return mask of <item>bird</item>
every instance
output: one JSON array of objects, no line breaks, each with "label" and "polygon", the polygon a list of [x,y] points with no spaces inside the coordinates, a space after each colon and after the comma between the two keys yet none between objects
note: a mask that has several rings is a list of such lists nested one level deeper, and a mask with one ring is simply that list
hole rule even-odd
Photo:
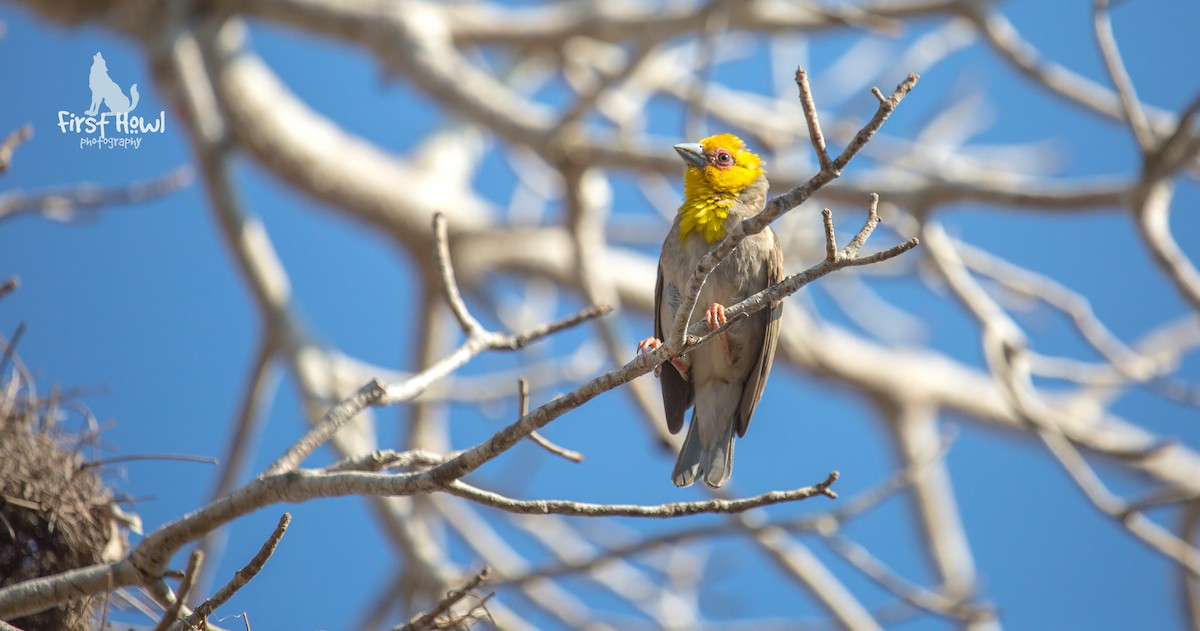
[{"label": "bird", "polygon": [[[675,435],[681,430],[687,408],[694,407],[690,424],[672,473],[672,482],[679,487],[691,486],[698,478],[712,488],[722,487],[731,476],[735,436],[744,437],[771,370],[779,333],[782,305],[781,301],[736,322],[712,340],[661,366],[654,371],[659,377],[668,431]],[[671,330],[686,287],[701,258],[720,242],[739,222],[760,212],[765,205],[768,184],[762,160],[734,134],[722,133],[705,138],[699,142],[673,145],[685,163],[684,198],[662,247],[658,268],[654,306],[654,335],[639,342],[639,353],[649,353],[663,344],[664,333]],[[711,328],[726,324],[725,308],[781,281],[783,271],[782,248],[770,227],[746,238],[708,277],[695,304],[706,306],[705,318]]]}]

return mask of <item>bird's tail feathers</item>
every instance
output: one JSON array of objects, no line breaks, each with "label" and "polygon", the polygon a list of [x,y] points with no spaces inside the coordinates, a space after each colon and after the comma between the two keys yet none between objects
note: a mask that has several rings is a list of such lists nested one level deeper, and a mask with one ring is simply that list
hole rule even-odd
[{"label": "bird's tail feathers", "polygon": [[672,473],[672,482],[679,487],[691,486],[699,476],[707,486],[715,488],[723,486],[731,477],[735,436],[734,431],[735,423],[730,419],[724,424],[725,430],[706,446],[700,435],[701,421],[694,414]]},{"label": "bird's tail feathers", "polygon": [[672,481],[678,487],[686,487],[693,484],[699,472],[702,454],[702,450],[698,434],[698,424],[693,416],[693,420],[689,424],[689,428],[678,456],[672,474]]}]

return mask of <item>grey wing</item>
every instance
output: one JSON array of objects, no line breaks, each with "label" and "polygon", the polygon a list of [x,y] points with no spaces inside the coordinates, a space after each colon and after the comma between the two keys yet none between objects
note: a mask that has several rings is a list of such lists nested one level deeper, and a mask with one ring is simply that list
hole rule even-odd
[{"label": "grey wing", "polygon": [[[678,433],[682,428],[686,411],[693,403],[694,392],[692,384],[683,378],[671,362],[666,362],[661,365],[660,382],[668,430],[673,434]],[[654,336],[665,344],[662,321],[662,305],[665,289],[662,265],[660,261],[656,283],[654,307]]]},{"label": "grey wing", "polygon": [[[755,314],[752,325],[765,326],[765,332],[757,363],[751,370],[744,386],[739,410],[737,432],[739,438],[744,437],[757,404],[762,396],[763,390],[771,369],[780,331],[783,302],[780,301],[769,309]],[[783,277],[782,249],[773,232],[769,228],[765,231],[770,235],[772,247],[766,262],[766,287],[770,287],[780,282]]]}]

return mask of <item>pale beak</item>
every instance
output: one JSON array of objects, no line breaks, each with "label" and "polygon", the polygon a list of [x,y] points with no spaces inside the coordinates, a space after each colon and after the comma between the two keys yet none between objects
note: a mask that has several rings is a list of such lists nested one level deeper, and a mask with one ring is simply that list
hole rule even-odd
[{"label": "pale beak", "polygon": [[699,143],[682,143],[674,145],[674,150],[690,165],[700,168],[704,168],[709,164],[703,148]]}]

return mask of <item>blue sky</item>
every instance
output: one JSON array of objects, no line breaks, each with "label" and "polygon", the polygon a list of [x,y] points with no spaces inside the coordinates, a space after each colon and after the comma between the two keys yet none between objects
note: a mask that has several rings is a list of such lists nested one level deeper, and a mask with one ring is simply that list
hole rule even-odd
[{"label": "blue sky", "polygon": [[[221,455],[259,334],[254,307],[220,240],[203,190],[194,185],[159,200],[106,209],[93,219],[68,225],[30,216],[0,223],[0,276],[20,275],[22,288],[0,301],[0,334],[10,336],[21,322],[27,327],[18,351],[46,387],[87,388],[83,401],[106,427],[104,455],[142,453]],[[1098,514],[1038,443],[948,417],[958,437],[947,458],[987,600],[999,605],[1002,622],[1011,629],[1183,627],[1176,569]],[[0,8],[0,78],[10,90],[0,102],[0,134],[32,122],[35,137],[20,147],[0,191],[31,191],[83,182],[113,185],[160,176],[192,158],[181,120],[157,89],[139,48],[98,28],[63,29],[7,5]],[[409,325],[418,313],[410,263],[387,240],[294,194],[255,165],[242,161],[235,177],[250,210],[262,218],[290,275],[302,317],[324,342],[376,364],[408,370],[413,352]],[[338,499],[265,509],[234,524],[219,575],[224,580],[253,554],[285,509],[296,518],[274,560],[222,613],[248,612],[255,629],[345,629],[356,620],[398,566],[360,500]],[[952,235],[1060,280],[1090,298],[1097,314],[1123,339],[1134,339],[1188,311],[1145,254],[1129,215],[1119,210],[1081,215],[1043,215],[963,204],[938,213]],[[891,472],[895,460],[883,424],[857,395],[785,368],[777,369],[750,434],[740,442],[734,484],[742,495],[812,483],[836,468],[844,474],[836,489],[845,497],[872,486]],[[706,497],[668,484],[671,456],[655,451],[627,397],[612,392],[548,428],[552,439],[587,452],[583,466],[547,457],[525,444],[481,470],[474,481],[520,497],[654,503]],[[1136,171],[1128,130],[1069,108],[1034,90],[977,44],[930,70],[886,130],[904,138],[969,87],[995,95],[991,124],[972,141],[979,144],[1045,141],[1062,150],[1062,176],[1107,176]],[[251,43],[295,93],[349,130],[401,155],[446,119],[403,81],[386,80],[372,58],[345,47],[254,24]],[[1189,0],[1122,4],[1114,9],[1115,32],[1140,98],[1159,107],[1177,110],[1200,90],[1199,4]],[[805,595],[778,585],[774,571],[746,541],[728,536],[713,544],[705,614],[714,620],[751,617],[815,619],[822,613]],[[57,111],[88,108],[87,72],[94,52],[103,51],[112,76],[123,87],[138,83],[142,114],[166,111],[167,131],[146,137],[139,149],[88,149],[55,127]],[[152,529],[205,503],[216,468],[186,462],[133,462],[107,470],[114,487],[139,501],[131,507]],[[1058,62],[1094,80],[1105,81],[1090,29],[1090,3],[1018,0],[1001,5],[1026,38]],[[905,576],[924,584],[932,580],[906,500],[894,497],[845,531]],[[955,358],[982,366],[976,325],[948,302],[908,281],[879,281],[875,289],[909,308],[932,330],[931,346]],[[1116,413],[1194,448],[1200,445],[1197,410],[1137,391],[1115,403]],[[275,396],[254,468],[259,471],[304,431],[294,386],[286,374]],[[1173,233],[1193,262],[1200,261],[1200,186],[1185,180],[1176,191]],[[454,447],[473,445],[516,413],[510,400],[484,413],[464,405],[452,407]],[[1059,317],[1043,310],[1023,318],[1039,351],[1080,354],[1082,347]],[[813,540],[803,540],[872,607],[892,599]],[[805,63],[817,77],[853,40],[823,35],[812,40]],[[498,196],[513,188],[512,171],[493,155],[479,175],[478,190]],[[657,532],[718,519],[701,517],[678,523],[614,520],[606,529]],[[650,327],[642,314],[617,313],[631,352]],[[463,371],[474,375],[519,364],[512,356],[482,356]],[[403,410],[379,413],[380,442],[395,445]],[[732,65],[716,75],[752,89],[769,78]],[[620,614],[627,607],[580,581],[569,584]],[[818,286],[805,297],[835,321],[844,321]],[[778,516],[830,509],[827,500],[774,508]],[[1114,489],[1130,493],[1144,485],[1098,467]],[[618,198],[618,213],[649,214],[647,203]],[[907,629],[943,629],[951,625],[927,616],[901,626]],[[680,134],[676,112],[663,109],[661,135]],[[1178,376],[1200,383],[1200,361],[1192,358]],[[555,353],[578,346],[583,332],[553,342]],[[535,550],[527,535],[505,531],[519,551]],[[331,455],[322,451],[309,464],[327,463]]]}]

